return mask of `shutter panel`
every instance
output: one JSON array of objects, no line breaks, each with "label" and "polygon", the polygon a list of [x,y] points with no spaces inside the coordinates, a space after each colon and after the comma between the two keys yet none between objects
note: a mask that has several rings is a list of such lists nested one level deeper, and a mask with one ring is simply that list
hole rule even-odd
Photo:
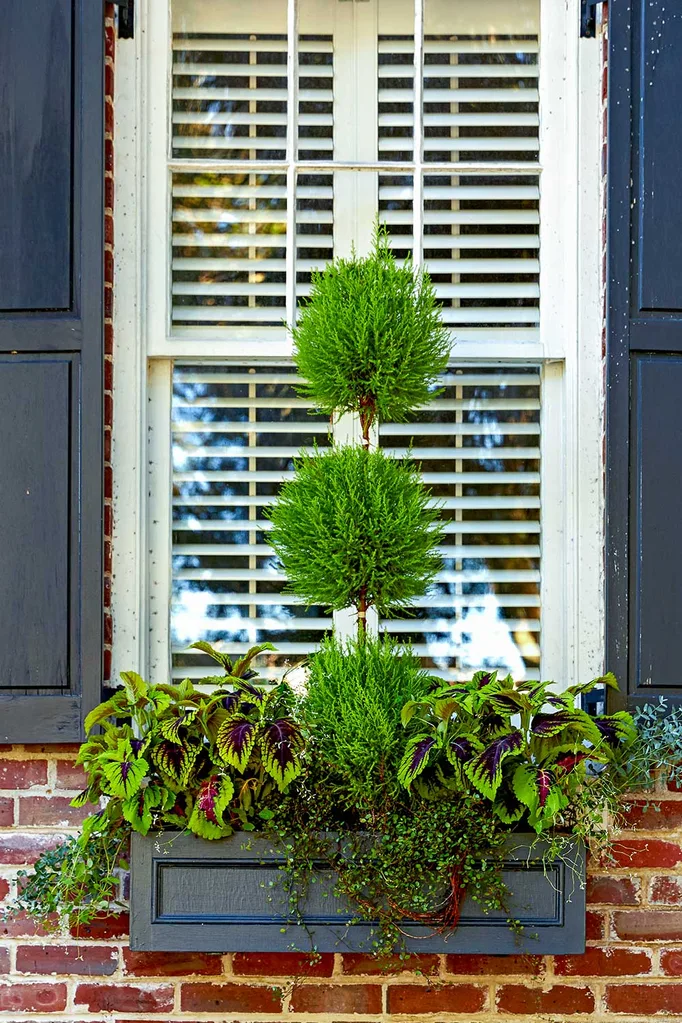
[{"label": "shutter panel", "polygon": [[682,701],[682,681],[676,655],[682,621],[682,562],[678,527],[682,448],[679,401],[682,390],[682,203],[679,184],[682,173],[682,154],[676,137],[682,92],[682,19],[662,0],[614,0],[609,5],[608,243],[607,532],[607,635],[608,665],[627,686],[627,695],[632,704],[664,697]]},{"label": "shutter panel", "polygon": [[99,699],[101,680],[102,620],[102,344],[103,13],[101,5],[85,0],[6,0],[0,37],[0,89],[4,110],[0,132],[0,425],[3,437],[0,460],[3,499],[0,520],[0,742],[78,742],[82,717]]},{"label": "shutter panel", "polygon": [[[227,162],[225,175],[190,169],[173,174],[173,260],[172,264],[173,332],[177,337],[222,337],[228,330],[230,339],[261,340],[286,320],[287,156],[287,34],[217,33],[197,35],[191,31],[204,22],[190,6],[179,20],[173,41],[173,157],[186,161],[207,159]],[[333,90],[334,56],[332,35],[300,34],[298,52],[297,158],[306,161],[333,160]],[[305,299],[310,286],[310,271],[333,258],[333,194],[331,173],[315,175],[299,173],[296,191],[296,287],[298,299]],[[252,29],[262,29],[263,16],[258,7],[241,13]],[[248,171],[249,162],[267,161],[272,169]],[[284,4],[275,9],[281,20],[287,12]],[[229,163],[239,163],[239,168],[230,174]]]},{"label": "shutter panel", "polygon": [[273,502],[283,481],[293,475],[293,458],[302,449],[309,451],[328,445],[329,421],[321,415],[311,415],[311,403],[295,395],[296,377],[291,366],[245,367],[218,367],[177,364],[174,373],[173,404],[173,587],[171,617],[173,677],[195,679],[214,672],[211,661],[197,651],[187,651],[188,644],[199,638],[222,644],[229,653],[244,652],[253,644],[269,641],[276,645],[279,653],[258,659],[262,675],[275,678],[310,651],[331,627],[331,617],[318,608],[306,608],[294,595],[282,593],[286,581],[266,540],[270,524],[263,516],[264,508]]},{"label": "shutter panel", "polygon": [[442,553],[444,566],[430,594],[415,601],[412,613],[404,618],[384,620],[380,627],[400,640],[409,640],[427,668],[452,680],[468,676],[479,667],[509,671],[518,679],[539,678],[540,634],[540,374],[535,369],[466,369],[449,372],[442,380],[443,392],[410,423],[379,425],[380,446],[398,458],[409,456],[421,465],[424,482],[431,488],[434,502],[441,507],[446,529]]},{"label": "shutter panel", "polygon": [[[424,43],[423,163],[470,163],[479,169],[454,175],[443,170],[425,175],[423,191],[423,257],[443,306],[443,317],[458,341],[537,340],[539,317],[539,187],[538,176],[539,124],[538,101],[538,37],[534,35],[495,39],[461,36],[446,38],[426,36]],[[413,156],[413,39],[384,37],[379,39],[378,148],[380,160],[412,160]],[[396,246],[412,249],[412,188],[405,178],[380,176],[379,193],[381,216],[389,225]],[[528,164],[528,173],[518,173],[519,162]],[[504,174],[506,164],[518,165]],[[485,174],[485,163],[496,171]]]}]

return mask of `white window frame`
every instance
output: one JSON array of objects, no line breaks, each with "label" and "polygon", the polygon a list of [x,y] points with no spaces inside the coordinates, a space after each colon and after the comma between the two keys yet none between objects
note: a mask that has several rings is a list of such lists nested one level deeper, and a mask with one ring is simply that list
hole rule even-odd
[{"label": "white window frame", "polygon": [[[453,344],[453,359],[462,364],[542,364],[542,573],[541,596],[542,646],[541,674],[563,685],[601,673],[604,659],[603,562],[603,403],[600,274],[600,146],[601,112],[599,48],[595,41],[579,40],[579,0],[541,0],[540,38],[540,333],[538,342],[461,342]],[[133,667],[160,681],[169,672],[169,611],[171,568],[170,446],[172,358],[232,361],[226,340],[195,340],[185,348],[170,336],[169,183],[168,156],[170,113],[170,0],[138,0],[138,33],[118,46],[115,103],[115,185],[114,426],[113,437],[114,519],[113,556],[114,673]],[[289,0],[288,17],[290,100],[295,89],[296,47],[296,2]],[[290,356],[289,339],[258,343],[258,358]],[[419,133],[421,74],[415,73],[415,139]],[[415,3],[415,39],[422,39],[423,0]],[[286,302],[289,323],[294,299],[292,288]],[[251,358],[240,344],[237,361]],[[354,3],[362,17],[370,8]],[[416,47],[415,62],[421,59],[421,46]],[[415,201],[415,220],[422,204]]]}]

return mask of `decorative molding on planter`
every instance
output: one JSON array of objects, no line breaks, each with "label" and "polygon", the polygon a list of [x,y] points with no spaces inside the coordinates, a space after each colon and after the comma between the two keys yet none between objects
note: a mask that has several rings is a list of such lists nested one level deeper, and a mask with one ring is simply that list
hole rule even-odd
[{"label": "decorative molding on planter", "polygon": [[[312,886],[302,910],[305,927],[286,923],[286,898],[280,886],[282,855],[266,839],[239,834],[213,843],[185,833],[165,833],[144,838],[133,833],[131,863],[131,949],[156,951],[273,952],[290,950],[329,952],[371,951],[372,929],[370,924],[347,925],[348,909],[333,893],[334,876],[321,865],[318,883]],[[585,850],[577,843],[571,846],[569,861],[557,860],[543,868],[541,843],[536,841],[531,854],[532,835],[511,835],[503,874],[511,893],[509,914],[524,925],[519,935],[508,927],[506,913],[484,913],[472,900],[466,900],[458,928],[451,934],[440,936],[421,924],[404,924],[409,950],[424,952],[567,954],[585,951]]]}]

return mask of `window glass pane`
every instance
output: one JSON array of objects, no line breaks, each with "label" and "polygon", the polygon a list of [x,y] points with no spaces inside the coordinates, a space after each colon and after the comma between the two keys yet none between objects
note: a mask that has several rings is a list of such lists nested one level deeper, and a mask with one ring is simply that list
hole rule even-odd
[{"label": "window glass pane", "polygon": [[277,326],[286,318],[285,281],[287,194],[285,174],[236,172],[231,174],[187,173],[173,173],[172,184],[173,249],[173,323],[188,328],[200,324],[205,329],[219,327]]},{"label": "window glass pane", "polygon": [[329,420],[311,413],[310,403],[295,394],[295,374],[290,366],[234,367],[183,364],[174,369],[172,418],[173,492],[173,563],[171,620],[173,677],[198,677],[212,673],[210,661],[196,651],[187,651],[188,644],[202,638],[222,645],[232,653],[244,651],[254,644],[269,641],[276,645],[279,653],[260,659],[262,673],[274,678],[312,649],[331,625],[331,617],[318,608],[305,608],[293,595],[283,593],[285,579],[267,542],[269,523],[262,515],[292,471],[292,459],[300,450],[328,444]]},{"label": "window glass pane", "polygon": [[299,158],[307,160],[331,159],[333,154],[333,35],[325,30],[331,26],[333,7],[329,0],[301,4],[298,64],[298,109],[295,125],[288,109],[287,70],[287,0],[226,0],[218,4],[210,0],[173,0],[173,23],[172,156],[181,159],[204,159],[242,161],[284,161],[286,154],[288,125],[297,132]]},{"label": "window glass pane", "polygon": [[427,666],[450,679],[468,675],[476,668],[500,668],[520,679],[538,677],[540,648],[540,377],[538,369],[452,369],[443,380],[443,392],[410,423],[380,425],[380,446],[398,457],[411,456],[420,467],[446,522],[443,569],[430,595],[418,600],[410,616],[381,622],[382,628],[399,639],[411,641]]}]

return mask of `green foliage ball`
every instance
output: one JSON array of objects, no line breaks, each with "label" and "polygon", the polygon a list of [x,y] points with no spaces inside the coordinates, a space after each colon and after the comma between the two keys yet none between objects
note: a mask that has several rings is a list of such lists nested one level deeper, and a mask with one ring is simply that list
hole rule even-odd
[{"label": "green foliage ball", "polygon": [[300,711],[302,719],[314,737],[313,755],[321,764],[325,780],[342,804],[362,810],[380,812],[387,802],[399,797],[398,767],[405,745],[405,733],[401,723],[401,709],[407,701],[425,696],[430,686],[429,676],[421,667],[419,659],[407,646],[397,646],[389,638],[366,637],[344,643],[336,638],[327,638],[311,658],[307,692]]},{"label": "green foliage ball", "polygon": [[437,508],[429,506],[430,495],[414,465],[394,459],[377,450],[371,452],[355,446],[341,446],[322,454],[304,455],[297,459],[295,476],[283,485],[276,504],[266,512],[274,525],[268,538],[281,561],[291,589],[309,605],[320,604],[338,610],[352,606],[375,606],[383,615],[409,604],[413,598],[423,595],[443,563],[436,549],[443,535]]},{"label": "green foliage ball", "polygon": [[299,390],[329,416],[349,412],[368,414],[370,420],[402,422],[413,409],[433,399],[433,385],[446,366],[450,352],[449,332],[442,323],[433,285],[425,272],[415,269],[410,259],[399,267],[390,250],[386,230],[376,227],[373,249],[367,257],[337,258],[324,271],[313,274],[310,299],[293,330],[295,365],[306,382]]}]

